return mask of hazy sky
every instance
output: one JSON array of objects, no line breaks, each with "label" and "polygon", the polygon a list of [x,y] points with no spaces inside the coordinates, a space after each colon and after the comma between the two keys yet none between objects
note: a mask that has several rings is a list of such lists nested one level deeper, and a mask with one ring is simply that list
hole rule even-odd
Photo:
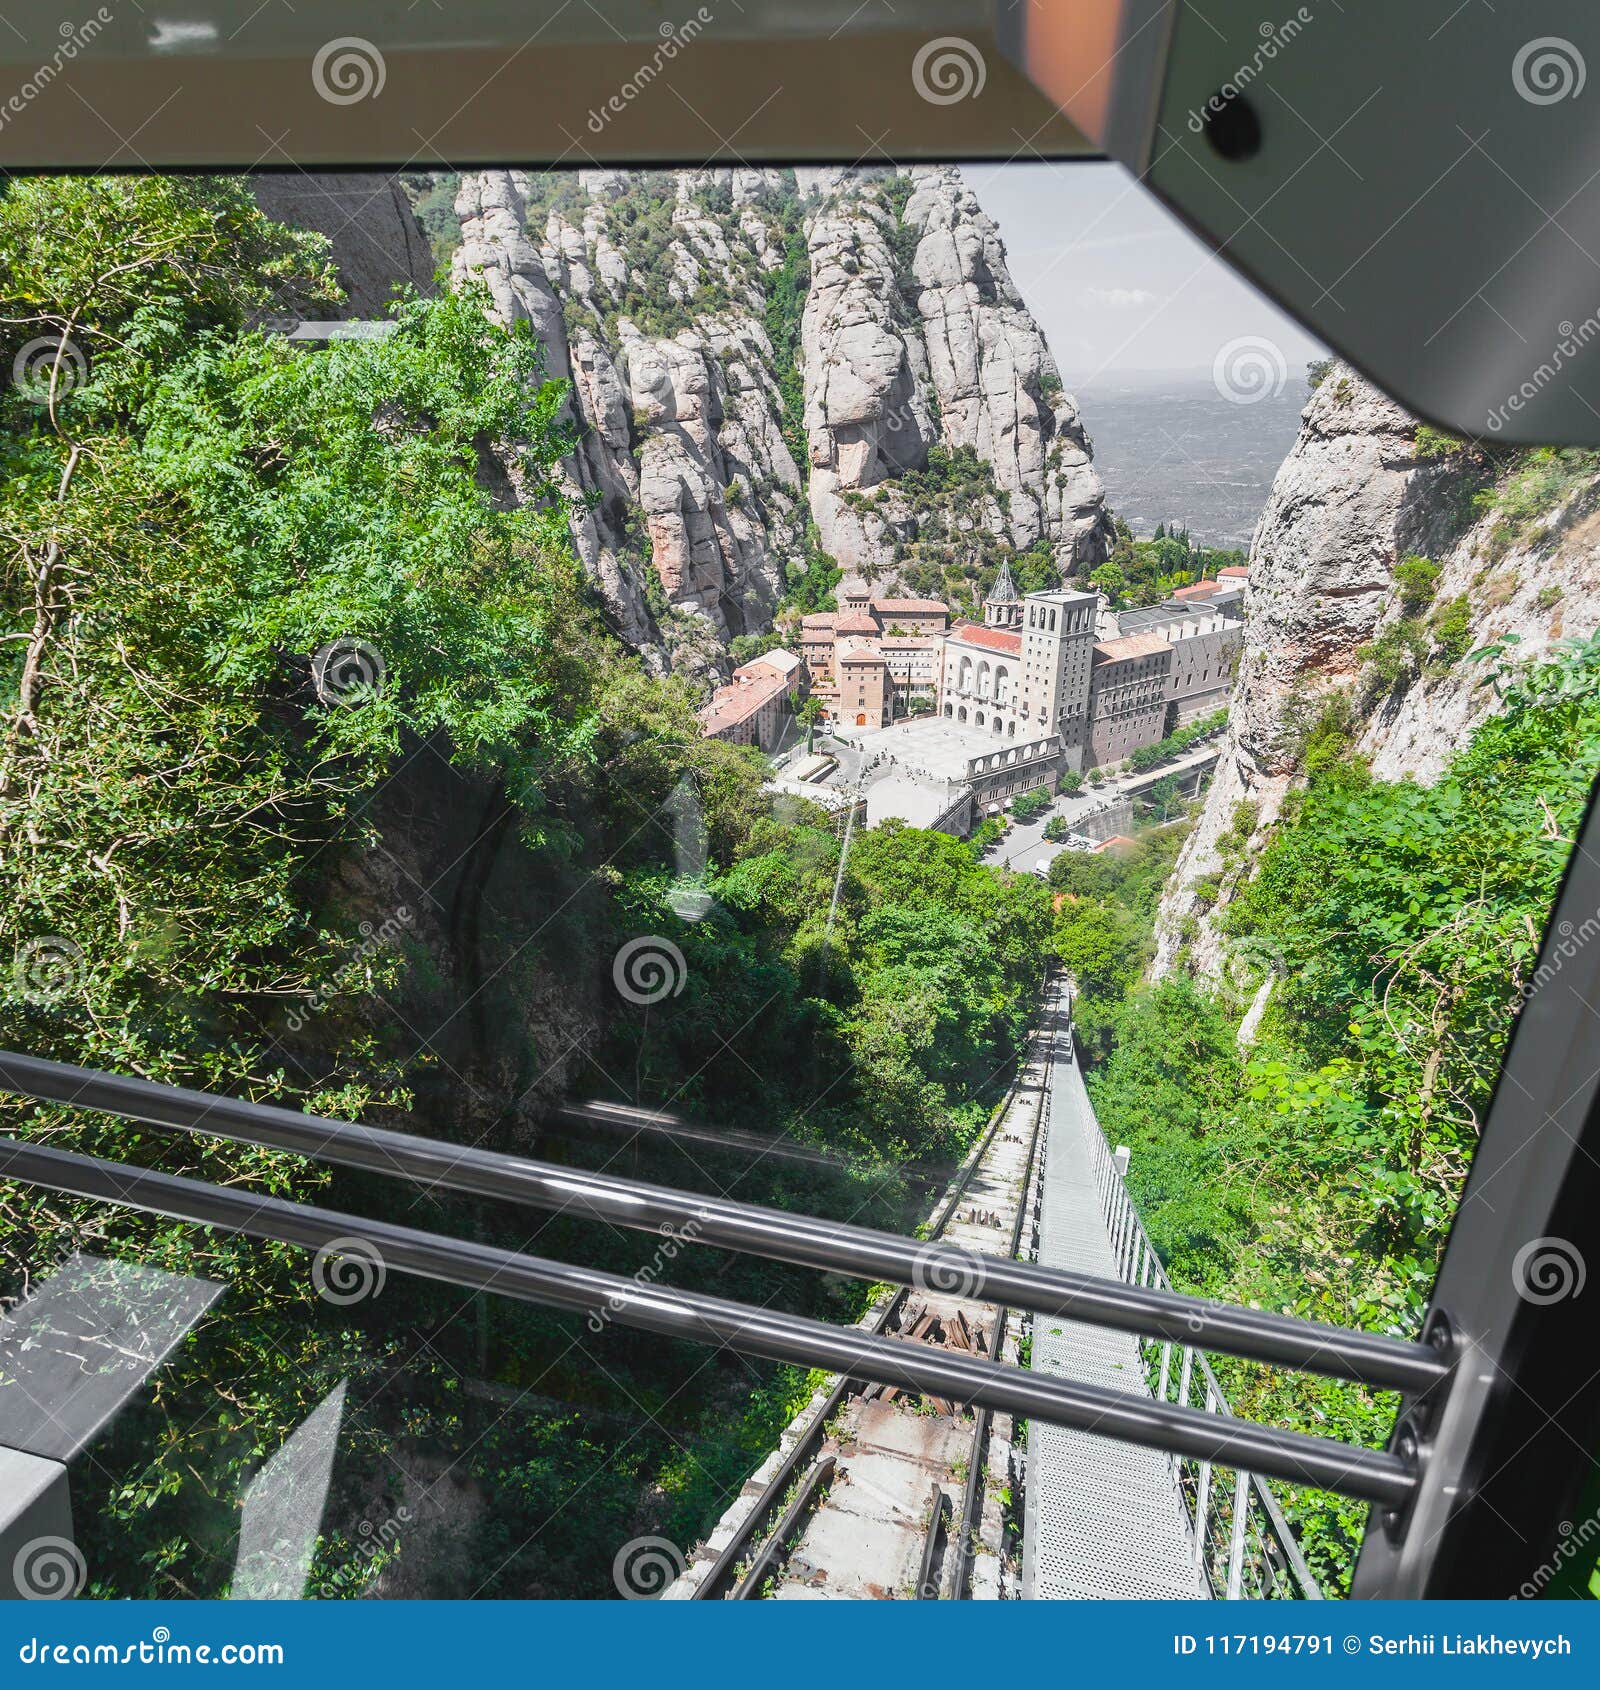
[{"label": "hazy sky", "polygon": [[1069,389],[1100,385],[1134,371],[1210,371],[1219,349],[1241,336],[1263,336],[1281,350],[1292,380],[1301,376],[1306,360],[1326,355],[1321,346],[1217,258],[1120,167],[1111,163],[1058,163],[964,166],[964,175],[1005,238],[1012,276],[1044,330]]}]

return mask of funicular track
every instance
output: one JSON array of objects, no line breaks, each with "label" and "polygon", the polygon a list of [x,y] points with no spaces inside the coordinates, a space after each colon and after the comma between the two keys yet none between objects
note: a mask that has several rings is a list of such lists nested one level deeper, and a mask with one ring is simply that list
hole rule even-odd
[{"label": "funicular track", "polygon": [[[854,1567],[855,1595],[995,1594],[997,1504],[1014,1417],[1080,1434],[1086,1462],[1123,1447],[1168,1457],[1172,1500],[1198,1495],[1192,1534],[1202,1546],[1221,1518],[1205,1505],[1214,1471],[1235,1473],[1227,1595],[1278,1593],[1251,1587],[1256,1569],[1275,1574],[1274,1554],[1255,1555],[1254,1509],[1271,1504],[1262,1478],[1276,1477],[1372,1501],[1396,1520],[1418,1495],[1419,1464],[1413,1447],[1371,1450],[1231,1416],[1204,1361],[1213,1352],[1398,1390],[1418,1415],[1451,1388],[1454,1361],[1448,1343],[1399,1339],[1176,1293],[1167,1285],[1105,1140],[1076,1119],[1098,1208],[1079,1208],[1113,1241],[1112,1259],[1081,1266],[1000,1255],[997,1234],[1024,1243],[1042,1118],[1060,1143],[1063,1074],[1078,1081],[1063,994],[1051,990],[1014,1091],[989,1126],[920,1239],[257,1103],[0,1051],[0,1092],[187,1133],[280,1149],[426,1188],[439,1187],[905,1288],[854,1328],[383,1221],[21,1140],[0,1138],[0,1179],[318,1252],[374,1250],[391,1270],[586,1315],[603,1310],[616,1324],[820,1370],[846,1382],[835,1402],[819,1396],[805,1439],[756,1476],[762,1492],[697,1563],[698,1583],[742,1531],[718,1578],[723,1590],[779,1504],[786,1519],[757,1546],[759,1576],[741,1596],[847,1594],[829,1583],[818,1522],[890,1475],[886,1572]],[[1016,1349],[1000,1304],[1049,1320],[1128,1337],[1136,1362],[1113,1382],[1070,1368],[1006,1365]],[[1131,1532],[1182,1524],[1182,1507],[1162,1505],[1151,1517],[1123,1522]],[[841,1409],[853,1417],[834,1450],[821,1447]],[[924,1421],[920,1443],[904,1444],[906,1421]],[[1205,1386],[1203,1407],[1188,1400],[1196,1379]]]},{"label": "funicular track", "polygon": [[[700,1557],[666,1594],[671,1598],[718,1599],[914,1596],[921,1599],[968,1596],[979,1550],[986,1547],[982,1595],[1000,1595],[1000,1558],[1007,1523],[1000,1494],[1008,1479],[1012,1415],[840,1376],[806,1406],[781,1449],[755,1474],[709,1538]],[[1035,1031],[1010,1090],[944,1193],[926,1227],[926,1238],[973,1254],[971,1278],[941,1261],[884,1300],[863,1319],[864,1330],[1015,1361],[1018,1335],[1008,1310],[968,1295],[982,1277],[976,1258],[996,1255],[999,1233],[1006,1257],[1016,1259],[1036,1203],[1037,1155],[1048,1097],[1048,1046]]]}]

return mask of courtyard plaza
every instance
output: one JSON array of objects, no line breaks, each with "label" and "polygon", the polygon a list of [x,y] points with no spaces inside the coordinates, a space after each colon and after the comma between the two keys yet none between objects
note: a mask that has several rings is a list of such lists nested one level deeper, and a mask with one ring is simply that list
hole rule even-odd
[{"label": "courtyard plaza", "polygon": [[969,761],[1005,748],[989,733],[939,716],[908,719],[880,729],[833,729],[834,737],[846,739],[861,751],[864,776],[868,780],[876,770],[895,769],[945,782],[964,781]]}]

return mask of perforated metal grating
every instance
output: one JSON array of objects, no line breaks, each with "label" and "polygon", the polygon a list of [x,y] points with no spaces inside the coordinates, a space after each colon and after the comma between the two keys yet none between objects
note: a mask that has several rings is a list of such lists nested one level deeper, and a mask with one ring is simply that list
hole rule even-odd
[{"label": "perforated metal grating", "polygon": [[[1095,1435],[1034,1422],[1030,1423],[1024,1549],[1024,1595],[1031,1598],[1196,1598],[1212,1594],[1199,1566],[1190,1524],[1178,1491],[1173,1464],[1166,1455]],[[1042,1184],[1039,1262],[1117,1278],[1113,1247],[1102,1218],[1092,1167],[1092,1134],[1098,1131],[1062,1016],[1050,1070],[1050,1110]],[[1038,1315],[1033,1322],[1032,1368],[1125,1392],[1147,1391],[1136,1338],[1100,1328]]]}]

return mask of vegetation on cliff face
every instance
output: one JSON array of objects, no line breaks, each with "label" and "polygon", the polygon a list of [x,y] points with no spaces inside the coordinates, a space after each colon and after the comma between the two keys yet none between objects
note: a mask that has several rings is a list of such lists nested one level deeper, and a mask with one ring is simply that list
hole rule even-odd
[{"label": "vegetation on cliff face", "polygon": [[[922,1206],[903,1164],[959,1152],[1001,1084],[1035,999],[1051,912],[1044,887],[981,865],[955,841],[898,829],[858,837],[841,877],[838,839],[807,806],[773,815],[753,753],[701,738],[686,683],[654,679],[614,640],[571,552],[551,470],[568,442],[533,340],[496,327],[470,295],[396,302],[393,333],[303,353],[248,327],[252,312],[334,295],[321,241],[269,223],[237,181],[127,178],[15,182],[0,204],[0,355],[43,373],[6,395],[0,426],[6,686],[0,744],[5,1046],[504,1148],[522,1147],[777,1204],[910,1225]],[[300,1254],[0,1185],[1,1292],[13,1297],[75,1247],[224,1281],[225,1301],[94,1455],[73,1498],[94,1591],[118,1595],[217,1594],[233,1579],[241,1488],[319,1402],[343,1402],[338,1461],[312,1582],[321,1594],[607,1594],[618,1546],[651,1531],[688,1546],[715,1518],[809,1386],[792,1371],[413,1282],[358,1304],[326,1297]],[[834,1316],[854,1313],[860,1290],[756,1262],[545,1220],[243,1148],[8,1101],[8,1132],[406,1223]],[[837,1171],[700,1152],[665,1167],[639,1146],[553,1136],[545,1104],[575,1089],[793,1135],[830,1154]],[[638,939],[667,961],[670,989],[623,991],[620,953]],[[489,443],[516,443],[520,502]]]},{"label": "vegetation on cliff face", "polygon": [[804,425],[804,382],[801,365],[803,315],[810,284],[810,263],[798,198],[787,198],[775,208],[775,241],[782,245],[782,264],[763,278],[765,305],[763,323],[772,351],[772,367],[782,406],[781,429],[791,456],[802,477],[806,474],[809,456]]},{"label": "vegetation on cliff face", "polygon": [[[1374,780],[1349,752],[1321,757],[1226,913],[1228,960],[1220,988],[1179,978],[1130,992],[1099,1017],[1108,1054],[1090,1073],[1090,1090],[1109,1136],[1132,1147],[1131,1186],[1177,1285],[1329,1321],[1414,1336],[1492,1087],[1600,762],[1600,638],[1530,668],[1512,667],[1513,647],[1490,653],[1504,711],[1484,722],[1434,785]],[[1351,1385],[1228,1364],[1222,1371],[1238,1412],[1374,1445],[1387,1438],[1394,1404]],[[1288,1500],[1314,1566],[1336,1589],[1347,1575],[1366,1510],[1335,1498],[1296,1492]],[[1269,973],[1276,984],[1254,1045],[1239,1047],[1237,1022]]]}]

